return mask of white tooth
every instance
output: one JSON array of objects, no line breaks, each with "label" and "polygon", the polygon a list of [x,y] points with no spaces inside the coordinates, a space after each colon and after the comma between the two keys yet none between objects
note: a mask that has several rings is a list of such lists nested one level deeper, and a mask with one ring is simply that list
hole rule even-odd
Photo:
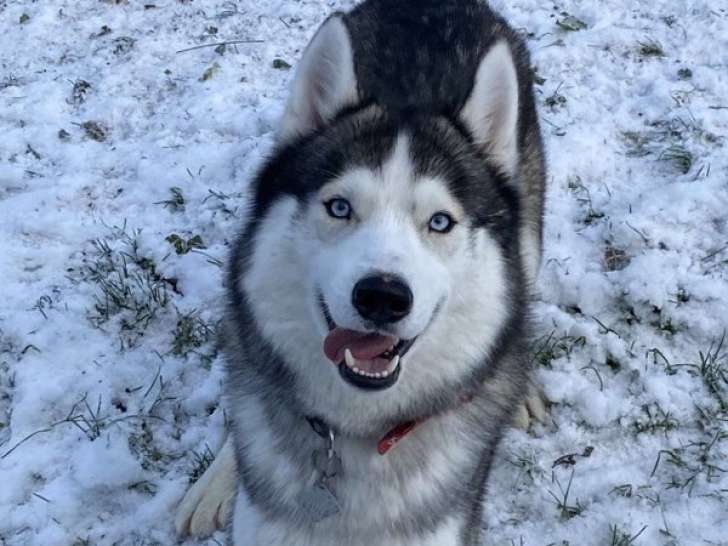
[{"label": "white tooth", "polygon": [[361,372],[357,367],[353,367],[352,369],[354,373],[359,374],[361,374]]},{"label": "white tooth", "polygon": [[388,369],[391,373],[395,370],[399,364],[400,359],[400,355],[395,355],[395,356],[390,362]]},{"label": "white tooth", "polygon": [[349,348],[345,349],[345,361],[347,366],[352,369],[356,370],[356,360],[353,356],[350,350]]},{"label": "white tooth", "polygon": [[375,372],[377,373],[374,373],[374,377],[377,378],[381,378],[382,376],[383,375],[379,372]]}]

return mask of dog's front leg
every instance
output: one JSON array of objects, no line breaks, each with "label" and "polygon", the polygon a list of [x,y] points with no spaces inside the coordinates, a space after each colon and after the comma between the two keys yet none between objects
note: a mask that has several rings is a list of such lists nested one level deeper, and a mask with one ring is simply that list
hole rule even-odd
[{"label": "dog's front leg", "polygon": [[198,537],[206,537],[225,526],[229,519],[237,487],[237,473],[235,457],[232,440],[228,437],[220,451],[210,466],[188,491],[178,507],[175,522],[177,533],[182,536],[189,534]]}]

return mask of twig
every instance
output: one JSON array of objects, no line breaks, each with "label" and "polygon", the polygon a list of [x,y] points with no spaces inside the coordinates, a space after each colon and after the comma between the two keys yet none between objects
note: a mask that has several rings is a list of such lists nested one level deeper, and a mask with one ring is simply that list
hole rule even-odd
[{"label": "twig", "polygon": [[177,54],[191,51],[203,48],[211,47],[215,47],[223,45],[226,46],[228,45],[245,44],[264,43],[264,40],[230,40],[232,41],[219,42],[199,45],[184,49],[176,51]]}]

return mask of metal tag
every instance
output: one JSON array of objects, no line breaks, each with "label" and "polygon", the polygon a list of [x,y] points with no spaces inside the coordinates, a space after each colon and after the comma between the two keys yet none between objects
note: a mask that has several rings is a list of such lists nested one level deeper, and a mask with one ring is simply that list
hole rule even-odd
[{"label": "metal tag", "polygon": [[335,477],[340,474],[343,468],[341,459],[335,450],[335,435],[332,429],[319,424],[313,420],[308,421],[316,433],[327,440],[327,448],[317,449],[312,454],[312,464],[318,478],[314,484],[300,492],[297,499],[300,507],[315,524],[339,513],[341,509],[333,488],[333,482]]},{"label": "metal tag", "polygon": [[324,449],[320,449],[313,452],[312,461],[315,470],[322,476],[329,479],[335,477],[341,473],[342,469],[342,464],[341,459],[335,451]]},{"label": "metal tag", "polygon": [[318,480],[316,483],[299,493],[298,498],[298,504],[312,522],[317,523],[335,515],[340,512],[340,506],[336,497],[327,485],[324,480]]}]

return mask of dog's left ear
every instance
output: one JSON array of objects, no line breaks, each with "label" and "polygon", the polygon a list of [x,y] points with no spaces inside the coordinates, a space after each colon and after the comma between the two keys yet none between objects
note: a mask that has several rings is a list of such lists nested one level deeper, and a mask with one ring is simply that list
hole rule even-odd
[{"label": "dog's left ear", "polygon": [[460,113],[460,117],[470,131],[476,143],[483,147],[491,161],[506,174],[514,175],[518,161],[517,132],[519,103],[517,71],[509,45],[506,41],[500,41],[493,45],[481,61],[477,71],[473,88],[467,101]]},{"label": "dog's left ear", "polygon": [[281,142],[312,132],[333,119],[340,109],[357,102],[357,87],[350,36],[341,15],[335,14],[327,19],[319,29],[306,49],[298,66],[277,139]]}]

